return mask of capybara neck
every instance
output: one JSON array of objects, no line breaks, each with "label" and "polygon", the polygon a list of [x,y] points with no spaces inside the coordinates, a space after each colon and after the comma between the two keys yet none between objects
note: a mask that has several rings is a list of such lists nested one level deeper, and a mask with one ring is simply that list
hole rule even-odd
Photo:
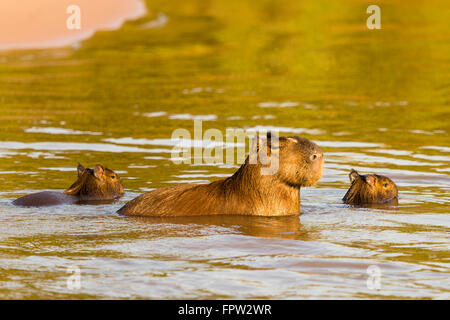
[{"label": "capybara neck", "polygon": [[357,171],[352,169],[351,173],[349,175],[351,185],[349,189],[346,193],[343,199],[344,203],[355,205],[382,204],[396,204],[398,201],[398,189],[394,182],[389,178],[385,176],[374,174],[360,175]]},{"label": "capybara neck", "polygon": [[279,215],[296,214],[300,213],[300,185],[292,185],[280,179],[278,175],[261,175],[261,164],[249,164],[248,157],[244,164],[239,168],[237,172],[230,177],[225,179],[219,180],[210,184],[211,190],[215,192],[215,197],[222,197],[224,202],[228,208],[227,211],[234,212],[241,212],[243,204],[247,205],[250,204],[254,209],[248,211],[248,214],[265,215],[264,212],[270,212],[274,215]]},{"label": "capybara neck", "polygon": [[[126,215],[145,216],[182,216],[205,215],[243,215],[276,216],[294,215],[300,213],[300,187],[312,185],[321,178],[323,165],[323,154],[319,146],[305,138],[295,137],[280,137],[276,146],[271,144],[271,139],[259,139],[253,154],[261,160],[266,154],[270,158],[270,162],[255,161],[250,155],[243,164],[231,177],[203,185],[187,184],[165,187],[148,192],[132,200],[119,210],[119,213]],[[279,164],[276,170],[263,171],[263,169],[273,168],[273,161]]]}]

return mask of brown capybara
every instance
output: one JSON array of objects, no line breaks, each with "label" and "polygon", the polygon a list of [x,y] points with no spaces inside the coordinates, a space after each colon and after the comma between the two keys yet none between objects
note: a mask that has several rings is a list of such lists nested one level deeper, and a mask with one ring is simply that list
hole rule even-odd
[{"label": "brown capybara", "polygon": [[121,197],[124,192],[122,184],[117,174],[110,170],[98,164],[92,169],[86,168],[79,163],[77,169],[78,175],[78,179],[66,190],[62,193],[58,192],[46,191],[27,195],[19,198],[13,201],[13,205],[32,207],[47,206],[65,204],[70,204],[93,201],[108,200],[112,200]]},{"label": "brown capybara", "polygon": [[349,189],[342,200],[347,204],[356,205],[381,204],[398,204],[398,188],[392,180],[385,176],[374,174],[361,175],[355,170],[353,168],[349,176],[351,184]]},{"label": "brown capybara", "polygon": [[[265,139],[259,138],[254,150],[239,169],[230,177],[207,184],[185,184],[160,188],[146,193],[130,201],[118,211],[120,214],[132,216],[184,216],[207,215],[243,215],[266,216],[283,216],[300,214],[300,188],[304,186],[311,186],[321,178],[324,160],[322,151],[319,146],[307,139],[299,137],[282,137],[275,139],[276,143],[272,145],[270,132]],[[272,166],[272,161],[278,161],[278,169],[270,175],[261,170],[270,164],[261,160],[265,156],[271,157],[270,166]],[[249,161],[255,154],[260,161]]]}]

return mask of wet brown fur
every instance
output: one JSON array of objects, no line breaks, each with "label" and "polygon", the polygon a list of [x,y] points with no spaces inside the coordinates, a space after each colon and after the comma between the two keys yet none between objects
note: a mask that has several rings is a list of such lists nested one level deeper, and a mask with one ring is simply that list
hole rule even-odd
[{"label": "wet brown fur", "polygon": [[[206,185],[188,184],[160,188],[144,194],[132,200],[119,210],[119,214],[139,216],[183,216],[206,215],[232,215],[282,216],[300,214],[300,187],[312,185],[321,178],[323,163],[323,154],[319,146],[307,139],[298,137],[280,137],[277,155],[279,159],[279,168],[276,174],[270,175],[261,175],[262,163],[250,164],[249,156],[235,174],[228,178],[219,180]],[[259,145],[263,145],[268,150],[266,154],[270,155],[270,139],[268,145],[260,141]],[[257,151],[260,158],[259,150],[264,148],[259,148]],[[314,153],[316,159],[311,158]]]},{"label": "wet brown fur", "polygon": [[114,199],[123,195],[123,187],[119,177],[111,170],[100,165],[96,165],[93,169],[85,169],[84,167],[78,168],[78,179],[63,193],[66,194],[78,196],[82,200],[97,200]]},{"label": "wet brown fur", "polygon": [[375,204],[392,203],[397,202],[398,198],[398,188],[392,180],[385,176],[375,174],[361,175],[356,171],[352,169],[351,173],[349,175],[351,185],[343,199],[344,203],[355,205]]},{"label": "wet brown fur", "polygon": [[84,168],[80,163],[77,168],[78,174],[78,178],[64,193],[48,191],[31,194],[24,196],[13,201],[13,204],[20,206],[46,206],[76,203],[82,201],[89,201],[110,200],[118,198],[123,195],[124,190],[121,181],[117,174],[101,165],[96,165],[94,169]]}]

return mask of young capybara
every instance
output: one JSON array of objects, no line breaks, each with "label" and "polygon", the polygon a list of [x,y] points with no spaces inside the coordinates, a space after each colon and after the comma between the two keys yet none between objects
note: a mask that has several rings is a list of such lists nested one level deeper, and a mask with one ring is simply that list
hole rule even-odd
[{"label": "young capybara", "polygon": [[31,194],[21,197],[13,201],[13,204],[20,206],[34,207],[55,205],[104,200],[112,200],[121,197],[124,192],[122,184],[117,174],[110,170],[98,164],[92,169],[86,168],[79,163],[77,168],[78,178],[64,193],[48,191]]},{"label": "young capybara", "polygon": [[[160,188],[146,193],[130,201],[118,211],[120,214],[132,216],[183,216],[206,215],[244,215],[267,216],[283,216],[300,214],[300,188],[304,186],[311,186],[321,178],[324,159],[320,147],[306,138],[296,137],[282,137],[275,139],[276,143],[272,145],[270,132],[265,139],[259,138],[253,153],[247,158],[242,166],[230,177],[207,184],[185,184]],[[271,157],[270,164],[274,161],[278,161],[278,169],[270,174],[263,174],[262,168],[267,168],[268,162],[248,160],[255,155],[261,160],[266,155]]]},{"label": "young capybara", "polygon": [[351,184],[349,189],[342,200],[347,204],[356,205],[381,204],[397,204],[398,200],[398,188],[392,180],[385,176],[373,174],[361,175],[355,170],[353,168],[349,176]]}]

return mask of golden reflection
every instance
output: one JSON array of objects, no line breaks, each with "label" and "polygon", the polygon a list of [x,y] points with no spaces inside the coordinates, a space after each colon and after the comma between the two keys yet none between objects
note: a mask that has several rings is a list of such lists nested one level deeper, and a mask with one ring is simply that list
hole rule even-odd
[{"label": "golden reflection", "polygon": [[235,216],[220,215],[216,216],[205,216],[183,217],[126,217],[140,223],[158,224],[165,223],[170,224],[185,225],[188,229],[190,225],[214,226],[228,228],[240,234],[251,236],[267,238],[274,238],[300,240],[312,240],[318,236],[318,231],[313,229],[307,229],[301,224],[299,216],[275,217],[241,216]]}]

